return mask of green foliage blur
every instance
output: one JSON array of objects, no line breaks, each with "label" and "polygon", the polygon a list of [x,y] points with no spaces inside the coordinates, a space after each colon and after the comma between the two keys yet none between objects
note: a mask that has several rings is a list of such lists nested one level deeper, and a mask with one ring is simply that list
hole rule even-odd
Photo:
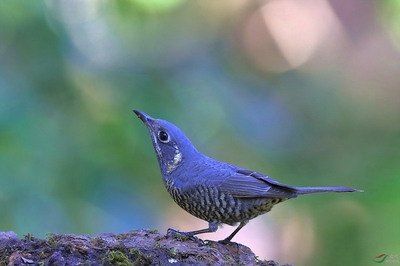
[{"label": "green foliage blur", "polygon": [[[275,234],[269,235],[261,228],[258,232],[258,245],[254,238],[242,241],[262,258],[301,265],[373,265],[375,257],[383,253],[400,255],[400,196],[400,89],[399,16],[389,16],[395,1],[383,1],[375,6],[366,1],[339,1],[323,8],[333,19],[320,22],[321,25],[334,25],[311,42],[307,40],[308,28],[285,41],[277,37],[282,31],[274,31],[262,23],[274,18],[266,15],[272,1],[213,1],[155,0],[83,1],[71,0],[45,1],[7,0],[0,2],[0,231],[14,231],[21,237],[27,233],[43,238],[47,232],[95,235],[102,232],[118,233],[141,228],[159,228],[163,234],[168,227],[180,229],[176,219],[193,230],[206,226],[205,222],[192,226],[164,189],[156,158],[147,130],[131,111],[137,108],[154,117],[168,120],[179,126],[200,151],[214,158],[267,174],[279,181],[294,186],[345,186],[363,189],[365,193],[312,195],[289,201],[275,207],[272,212],[256,219]],[[318,23],[305,24],[317,31]],[[257,227],[253,220],[244,230]],[[293,40],[288,54],[283,49]],[[304,247],[302,254],[294,251]],[[286,20],[273,20],[281,24]],[[357,11],[355,16],[348,9]]]}]

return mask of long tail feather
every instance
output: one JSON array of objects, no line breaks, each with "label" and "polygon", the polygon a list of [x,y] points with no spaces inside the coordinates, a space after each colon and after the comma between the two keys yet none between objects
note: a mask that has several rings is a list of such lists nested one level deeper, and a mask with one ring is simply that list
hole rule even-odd
[{"label": "long tail feather", "polygon": [[363,192],[363,190],[359,190],[351,188],[343,187],[297,187],[296,189],[298,194],[300,195],[309,194],[319,193],[332,192]]}]

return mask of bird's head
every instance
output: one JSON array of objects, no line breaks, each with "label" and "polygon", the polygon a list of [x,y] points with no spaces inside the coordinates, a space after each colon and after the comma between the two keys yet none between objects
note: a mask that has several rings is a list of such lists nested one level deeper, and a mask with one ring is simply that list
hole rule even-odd
[{"label": "bird's head", "polygon": [[143,112],[135,109],[134,112],[145,124],[149,131],[158,160],[163,174],[169,174],[171,173],[184,163],[184,161],[198,154],[198,152],[183,132],[175,125],[167,121],[159,119],[155,119]]}]

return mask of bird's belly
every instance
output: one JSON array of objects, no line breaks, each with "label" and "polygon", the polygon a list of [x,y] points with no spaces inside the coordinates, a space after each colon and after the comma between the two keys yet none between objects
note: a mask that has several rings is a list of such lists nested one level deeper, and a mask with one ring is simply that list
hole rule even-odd
[{"label": "bird's belly", "polygon": [[215,187],[198,186],[184,192],[182,190],[174,188],[167,189],[174,200],[179,206],[189,213],[199,218],[209,222],[226,223],[224,224],[234,225],[241,222],[250,220],[262,214],[269,212],[274,205],[286,199],[268,198],[239,198],[220,191]]}]

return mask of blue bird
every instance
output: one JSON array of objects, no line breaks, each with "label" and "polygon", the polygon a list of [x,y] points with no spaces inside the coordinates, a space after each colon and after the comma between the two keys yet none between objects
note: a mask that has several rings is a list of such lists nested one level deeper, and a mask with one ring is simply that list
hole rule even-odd
[{"label": "blue bird", "polygon": [[134,110],[135,114],[142,120],[149,130],[151,138],[158,160],[164,184],[167,190],[175,202],[187,212],[209,223],[208,228],[187,232],[181,232],[169,228],[168,233],[178,234],[191,237],[198,234],[215,232],[220,224],[239,225],[229,236],[220,242],[228,244],[238,232],[242,228],[252,219],[270,211],[273,206],[288,199],[295,198],[299,195],[329,192],[363,192],[352,188],[342,187],[294,187],[283,184],[263,174],[226,163],[210,158],[197,151],[185,134],[175,125],[167,121],[153,118],[141,111]]}]

